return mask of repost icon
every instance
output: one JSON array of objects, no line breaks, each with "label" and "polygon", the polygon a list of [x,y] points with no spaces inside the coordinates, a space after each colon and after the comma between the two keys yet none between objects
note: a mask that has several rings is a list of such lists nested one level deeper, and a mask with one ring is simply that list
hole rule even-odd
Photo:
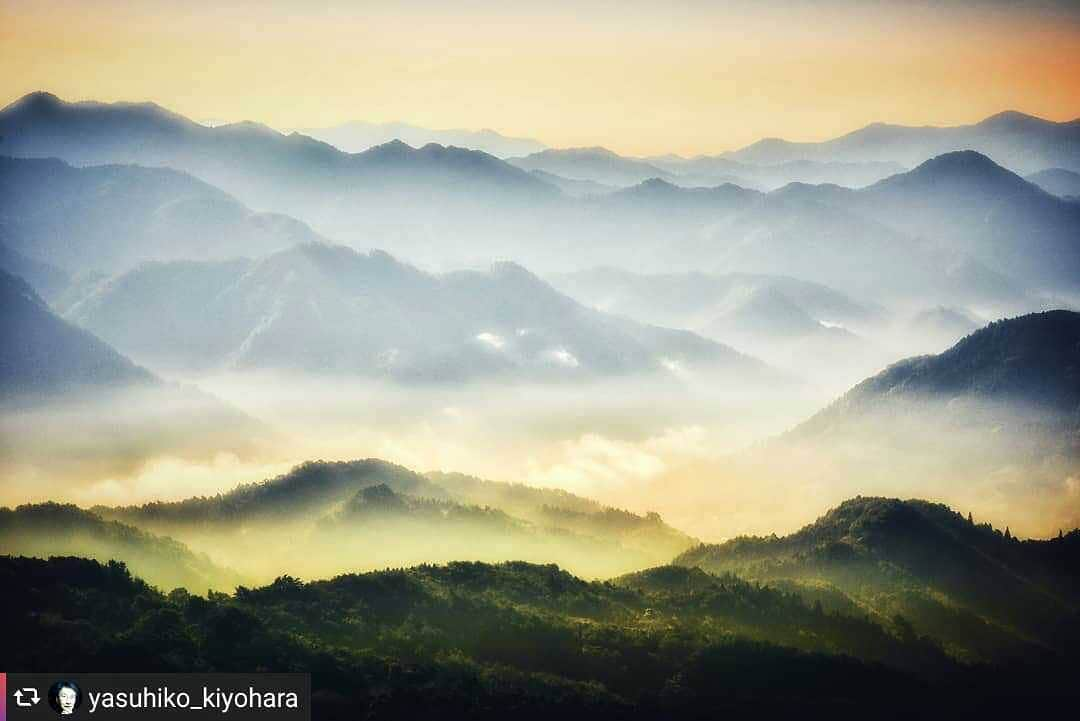
[{"label": "repost icon", "polygon": [[36,688],[33,687],[17,688],[13,693],[17,707],[26,707],[26,708],[34,706],[40,701],[40,697]]}]

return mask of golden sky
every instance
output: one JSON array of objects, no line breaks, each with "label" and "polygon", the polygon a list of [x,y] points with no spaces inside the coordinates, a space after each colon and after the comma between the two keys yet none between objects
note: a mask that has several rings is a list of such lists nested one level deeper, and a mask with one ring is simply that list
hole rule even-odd
[{"label": "golden sky", "polygon": [[767,1],[648,0],[515,2],[483,0],[313,3],[306,0],[0,0],[0,105],[33,90],[48,90],[67,100],[151,100],[198,120],[257,120],[279,128],[328,126],[350,120],[403,121],[434,128],[493,128],[507,134],[536,138],[554,146],[602,145],[627,154],[722,152],[768,136],[818,141],[875,121],[943,125],[973,122],[1001,110],[1015,109],[1056,120],[1080,118],[1080,13],[1070,2],[989,0],[856,2],[848,0]]}]

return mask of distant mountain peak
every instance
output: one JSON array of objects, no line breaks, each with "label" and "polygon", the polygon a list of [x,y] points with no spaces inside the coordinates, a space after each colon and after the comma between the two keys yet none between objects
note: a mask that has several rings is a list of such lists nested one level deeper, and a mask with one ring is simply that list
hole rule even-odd
[{"label": "distant mountain peak", "polygon": [[221,125],[216,128],[218,131],[225,132],[241,131],[254,132],[266,136],[282,136],[282,133],[262,123],[249,120],[245,120]]},{"label": "distant mountain peak", "polygon": [[670,190],[675,190],[679,187],[674,184],[660,178],[650,178],[643,181],[638,185],[645,190],[661,190],[665,191]]},{"label": "distant mountain peak", "polygon": [[47,91],[37,91],[27,94],[10,104],[4,110],[11,108],[33,108],[37,109],[56,108],[60,107],[65,104],[59,97],[52,93]]},{"label": "distant mountain peak", "polygon": [[941,153],[956,150],[973,149],[991,157],[998,163],[1018,173],[1028,174],[1054,166],[1080,171],[1080,148],[1077,144],[1080,119],[1068,122],[1056,122],[1009,109],[973,124],[957,125],[905,125],[883,122],[875,122],[836,137],[819,142],[792,142],[777,138],[766,138],[723,155],[729,159],[756,165],[774,165],[793,160],[806,159],[847,162],[893,162],[910,168]]},{"label": "distant mountain peak", "polygon": [[525,282],[548,285],[532,272],[523,266],[513,261],[505,260],[493,262],[490,267],[490,271],[493,277],[500,279],[513,279]]},{"label": "distant mountain peak", "polygon": [[863,404],[889,398],[952,398],[963,396],[994,402],[1018,402],[1040,406],[1048,412],[1055,410],[1075,418],[1080,406],[1080,313],[1066,310],[1053,310],[996,321],[966,336],[949,349],[937,355],[919,356],[899,361],[878,374],[859,383],[839,400],[805,423],[803,427],[821,426],[820,419],[828,419]]},{"label": "distant mountain peak", "polygon": [[763,138],[755,142],[749,147],[782,147],[792,145],[794,142],[778,137],[772,136]]},{"label": "distant mountain peak", "polygon": [[1014,129],[1019,130],[1035,127],[1043,127],[1057,125],[1057,123],[1015,110],[1006,110],[988,117],[976,124],[976,127],[1004,130]]},{"label": "distant mountain peak", "polygon": [[584,146],[579,147],[560,149],[554,149],[543,151],[544,153],[570,155],[585,156],[599,156],[611,158],[621,158],[618,154],[611,150],[602,146]]},{"label": "distant mountain peak", "polygon": [[987,183],[997,186],[1019,186],[1034,187],[1019,176],[998,164],[982,153],[972,150],[960,150],[942,154],[925,161],[909,172],[891,176],[870,187],[902,186],[927,182],[953,181],[972,183],[976,186]]},{"label": "distant mountain peak", "polygon": [[370,159],[391,159],[406,158],[411,156],[418,151],[417,149],[398,139],[393,140],[374,146],[355,155],[354,157]]},{"label": "distant mountain peak", "polygon": [[966,172],[981,171],[1007,171],[985,155],[973,150],[960,150],[942,154],[928,160],[916,167],[912,172],[925,172],[958,171]]}]

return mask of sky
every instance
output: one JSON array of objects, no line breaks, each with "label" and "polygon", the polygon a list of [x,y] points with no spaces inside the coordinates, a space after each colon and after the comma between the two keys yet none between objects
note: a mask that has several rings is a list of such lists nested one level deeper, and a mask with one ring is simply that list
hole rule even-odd
[{"label": "sky", "polygon": [[39,89],[69,100],[150,100],[197,120],[255,120],[281,129],[329,126],[353,120],[402,121],[433,128],[491,128],[510,135],[535,138],[555,147],[603,146],[632,155],[717,153],[766,137],[821,141],[876,121],[926,125],[962,125],[1010,108],[1058,121],[1080,117],[1080,3],[1056,1],[960,0],[955,1],[743,0],[497,1],[488,0],[313,3],[305,0],[0,0],[0,105]]}]

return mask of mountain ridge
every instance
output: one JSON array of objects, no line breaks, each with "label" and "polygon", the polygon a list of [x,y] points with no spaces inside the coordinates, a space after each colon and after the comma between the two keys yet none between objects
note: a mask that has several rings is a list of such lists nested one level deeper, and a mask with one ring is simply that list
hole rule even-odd
[{"label": "mountain ridge", "polygon": [[873,161],[897,162],[909,167],[946,152],[969,149],[978,151],[1019,173],[1032,173],[1062,162],[1069,170],[1080,171],[1080,119],[1060,122],[1047,120],[1015,111],[1005,111],[968,125],[948,126],[909,126],[886,123],[873,123],[837,137],[819,142],[793,142],[777,138],[765,139],[725,154],[721,157],[758,164],[773,164],[792,160]]},{"label": "mountain ridge", "polygon": [[[562,294],[520,265],[508,262],[494,263],[488,271],[456,271],[432,276],[381,251],[364,254],[343,246],[308,242],[249,263],[167,263],[139,267],[95,287],[89,296],[71,306],[67,316],[141,358],[155,358],[154,363],[194,367],[234,366],[329,371],[381,376],[412,382],[472,379],[505,375],[554,380],[662,371],[666,360],[748,377],[768,376],[771,372],[764,364],[723,345],[688,332],[645,325],[590,309]],[[152,299],[139,296],[144,288],[155,289]],[[150,274],[160,276],[156,282],[139,279]],[[169,279],[178,273],[189,280]]]}]

